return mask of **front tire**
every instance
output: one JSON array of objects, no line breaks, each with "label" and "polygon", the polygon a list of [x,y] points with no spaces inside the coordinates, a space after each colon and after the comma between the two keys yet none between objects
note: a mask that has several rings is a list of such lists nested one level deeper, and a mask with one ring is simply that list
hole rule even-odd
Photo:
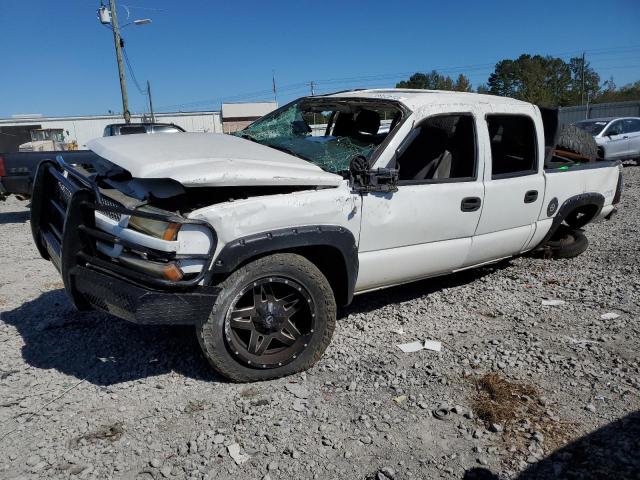
[{"label": "front tire", "polygon": [[267,380],[289,375],[309,368],[317,362],[331,341],[336,321],[336,303],[332,289],[327,279],[314,264],[298,254],[284,253],[263,257],[245,265],[234,272],[220,284],[221,292],[208,318],[196,326],[198,340],[205,355],[215,370],[231,380],[238,382],[247,382]]}]

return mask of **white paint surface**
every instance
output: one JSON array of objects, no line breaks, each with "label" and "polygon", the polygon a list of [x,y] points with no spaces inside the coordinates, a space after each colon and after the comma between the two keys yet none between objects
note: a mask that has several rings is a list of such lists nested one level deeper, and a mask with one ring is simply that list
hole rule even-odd
[{"label": "white paint surface", "polygon": [[272,148],[231,135],[196,133],[184,133],[169,135],[147,135],[143,134],[108,137],[91,140],[88,145],[90,149],[102,157],[129,171],[134,178],[171,178],[186,186],[228,186],[289,185],[338,186],[342,181],[342,177],[325,171],[312,163]]}]

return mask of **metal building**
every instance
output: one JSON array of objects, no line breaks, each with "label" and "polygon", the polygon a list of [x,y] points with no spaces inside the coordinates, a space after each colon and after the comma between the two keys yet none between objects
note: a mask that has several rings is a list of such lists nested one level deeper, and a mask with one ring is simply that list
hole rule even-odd
[{"label": "metal building", "polygon": [[249,125],[259,118],[269,113],[278,108],[277,102],[253,102],[251,103],[223,103],[221,109],[222,119],[224,127],[224,133],[231,133],[242,129]]},{"label": "metal building", "polygon": [[[38,128],[63,128],[68,142],[76,141],[79,149],[85,149],[88,141],[94,138],[102,136],[106,125],[114,123],[123,123],[122,115],[105,115],[62,117],[48,117],[29,115],[29,116],[0,119],[0,131],[10,130],[6,127],[23,127],[10,129],[16,131],[26,131]],[[161,123],[174,123],[189,132],[200,132],[223,133],[220,111],[207,111],[202,112],[155,113],[155,121]],[[150,120],[140,115],[132,115],[132,123]]]},{"label": "metal building", "polygon": [[623,102],[618,102],[593,104],[560,108],[560,119],[562,123],[572,123],[591,118],[616,117],[636,117],[640,116],[640,101],[627,101]]}]

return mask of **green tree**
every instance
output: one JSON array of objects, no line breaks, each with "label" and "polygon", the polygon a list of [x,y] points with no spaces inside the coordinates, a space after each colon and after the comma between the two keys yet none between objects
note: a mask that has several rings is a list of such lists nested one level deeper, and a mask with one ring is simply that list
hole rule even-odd
[{"label": "green tree", "polygon": [[482,94],[489,94],[490,92],[489,87],[485,84],[481,84],[477,87],[476,91],[477,93]]},{"label": "green tree", "polygon": [[455,82],[453,90],[463,92],[471,92],[472,90],[472,86],[469,80],[465,75],[461,74],[460,74]]},{"label": "green tree", "polygon": [[539,55],[530,56],[525,54],[514,60],[506,59],[497,63],[493,73],[489,76],[488,83],[489,93],[502,96],[508,96],[544,106],[554,106],[567,105],[570,100],[569,95],[572,79],[570,65],[561,59],[548,56],[544,57]]},{"label": "green tree", "polygon": [[640,100],[640,80],[630,84],[625,85],[617,89],[615,83],[611,77],[610,79],[604,82],[604,88],[597,97],[593,98],[591,102],[596,103],[617,102],[624,101],[636,101]]},{"label": "green tree", "polygon": [[[449,76],[445,76],[439,73],[435,70],[430,71],[432,72],[425,73],[418,72],[414,74],[407,80],[400,81],[396,84],[396,88],[424,89],[437,90],[454,90],[454,88],[457,84]],[[464,81],[469,82],[463,75]]]},{"label": "green tree", "polygon": [[586,103],[589,98],[595,98],[600,91],[600,77],[590,65],[589,63],[585,61],[583,71],[583,61],[582,57],[575,57],[570,59],[569,64],[572,78],[568,100],[570,105],[578,105],[582,103]]}]

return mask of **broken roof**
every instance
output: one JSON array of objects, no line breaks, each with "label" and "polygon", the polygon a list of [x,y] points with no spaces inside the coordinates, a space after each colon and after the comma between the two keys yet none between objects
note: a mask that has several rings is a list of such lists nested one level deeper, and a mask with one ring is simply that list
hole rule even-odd
[{"label": "broken roof", "polygon": [[424,106],[431,104],[500,104],[523,105],[530,105],[529,103],[518,100],[512,98],[466,92],[447,91],[437,90],[407,89],[376,89],[356,90],[326,95],[330,98],[362,98],[394,100],[402,103],[412,110]]}]

